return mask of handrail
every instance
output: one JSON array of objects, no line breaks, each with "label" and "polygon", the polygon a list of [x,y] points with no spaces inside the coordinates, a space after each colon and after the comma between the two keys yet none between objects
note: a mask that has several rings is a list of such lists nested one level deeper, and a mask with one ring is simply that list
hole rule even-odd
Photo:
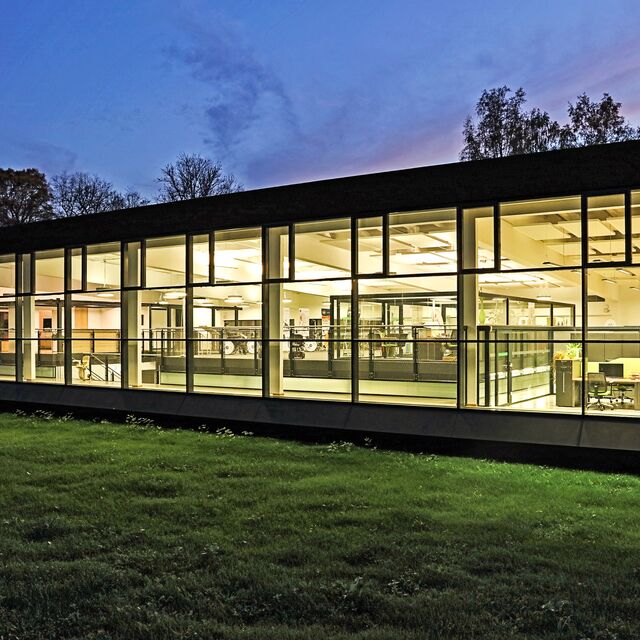
[{"label": "handrail", "polygon": [[106,361],[104,361],[92,353],[93,354],[89,354],[90,360],[90,370],[92,378],[94,375],[93,369],[91,365],[92,360],[95,360],[99,364],[104,366],[105,370],[105,378],[99,377],[98,380],[109,382],[108,377],[110,373],[111,375],[112,381],[121,381],[121,374]]}]

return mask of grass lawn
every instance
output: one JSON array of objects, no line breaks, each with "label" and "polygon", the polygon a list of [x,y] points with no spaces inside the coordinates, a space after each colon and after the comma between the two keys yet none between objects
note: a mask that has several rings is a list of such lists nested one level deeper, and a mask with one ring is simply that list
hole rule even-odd
[{"label": "grass lawn", "polygon": [[640,478],[379,450],[345,444],[313,445],[257,437],[155,428],[144,424],[109,424],[51,417],[0,414],[0,639],[57,638],[231,638],[286,639],[541,638],[620,639],[640,638]]}]

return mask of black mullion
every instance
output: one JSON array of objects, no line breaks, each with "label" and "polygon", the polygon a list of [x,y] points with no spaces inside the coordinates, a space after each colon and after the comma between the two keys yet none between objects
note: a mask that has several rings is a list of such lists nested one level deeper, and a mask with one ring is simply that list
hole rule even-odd
[{"label": "black mullion", "polygon": [[[262,366],[262,397],[269,397],[270,393],[269,382],[269,344],[268,340],[269,296],[269,290],[270,286],[268,280],[270,276],[269,269],[269,227],[264,226],[261,228],[262,248],[262,282],[261,286],[262,294],[261,317],[261,336]],[[213,261],[213,253],[211,258]]]},{"label": "black mullion", "polygon": [[262,320],[261,325],[262,373],[262,396],[266,398],[270,397],[271,390],[270,387],[270,368],[269,325],[269,314],[270,296],[271,285],[266,282],[262,284]]},{"label": "black mullion", "polygon": [[383,271],[382,275],[385,277],[389,277],[390,265],[390,238],[389,215],[387,212],[382,215],[382,228],[383,244],[382,248],[383,258]]},{"label": "black mullion", "polygon": [[466,348],[467,342],[463,341],[464,329],[464,277],[462,268],[463,266],[463,211],[462,207],[456,207],[456,236],[457,272],[456,276],[457,288],[456,296],[457,302],[457,328],[456,332],[457,352],[457,393],[456,406],[459,410],[466,399]]},{"label": "black mullion", "polygon": [[185,285],[188,286],[193,284],[194,275],[193,272],[193,234],[187,234],[185,238]]},{"label": "black mullion", "polygon": [[[588,328],[588,273],[587,269],[588,263],[588,197],[582,194],[581,199],[581,255],[582,259],[581,272],[581,303],[582,309],[581,332],[581,352],[582,356],[581,369],[581,415],[585,416],[588,397],[588,391],[586,387],[586,372],[587,366],[586,339],[586,335]],[[582,429],[582,423],[578,443],[579,445]]]},{"label": "black mullion", "polygon": [[30,262],[29,285],[29,293],[33,295],[36,289],[36,253],[31,251],[29,262]]},{"label": "black mullion", "polygon": [[[493,204],[493,218],[494,248],[494,268],[497,272],[501,270],[501,246],[500,223],[500,208],[499,204]],[[477,237],[476,242],[477,244]]]},{"label": "black mullion", "polygon": [[88,252],[87,245],[83,245],[81,251],[81,291],[87,291],[88,285],[88,276],[87,272],[88,256]]},{"label": "black mullion", "polygon": [[289,233],[288,242],[289,264],[288,273],[288,280],[295,281],[295,224],[289,224],[288,227],[288,235]]},{"label": "black mullion", "polygon": [[[64,350],[63,359],[64,385],[72,385],[72,369],[73,365],[72,352],[73,347],[71,338],[72,332],[72,296],[71,292],[72,276],[72,263],[73,249],[67,248],[64,254],[64,291],[63,322],[63,340]],[[57,312],[58,320],[58,331],[59,329],[60,317],[59,308]]]},{"label": "black mullion", "polygon": [[128,269],[128,253],[127,251],[128,243],[124,241],[120,243],[120,277],[121,293],[120,316],[120,336],[119,340],[120,346],[121,368],[121,388],[127,388],[129,385],[128,346],[128,332],[127,311],[129,303],[129,297],[128,292],[124,291],[125,287],[129,284],[126,277]]},{"label": "black mullion", "polygon": [[192,393],[194,388],[194,365],[193,321],[193,234],[187,234],[185,238],[185,271],[186,295],[184,307],[185,316],[183,320],[185,344],[185,389],[187,393]]},{"label": "black mullion", "polygon": [[358,223],[358,219],[353,216],[351,218],[351,240],[350,244],[351,248],[351,277],[356,278],[359,273],[359,244]]},{"label": "black mullion", "polygon": [[208,237],[209,268],[208,277],[209,283],[213,285],[215,282],[216,273],[215,275],[215,232],[209,232]]},{"label": "black mullion", "polygon": [[186,393],[192,393],[194,389],[194,354],[195,352],[193,339],[193,289],[190,285],[186,290],[185,309],[186,316],[183,322],[185,329],[185,374],[186,378],[185,383]]},{"label": "black mullion", "polygon": [[15,364],[15,378],[17,382],[23,382],[24,375],[23,360],[24,333],[23,318],[24,296],[19,294],[23,287],[23,258],[22,254],[14,254],[15,264],[14,284],[15,286],[15,350],[14,358]]},{"label": "black mullion", "polygon": [[[358,293],[359,289],[357,277],[352,279],[351,302],[351,333],[350,337],[351,353],[351,402],[359,402],[359,348],[360,344],[359,340],[360,336],[359,331],[360,326]],[[330,344],[329,350],[333,351],[333,344]],[[333,309],[333,301],[330,308]]]},{"label": "black mullion", "polygon": [[[359,334],[358,293],[359,289],[357,276],[359,271],[359,248],[358,219],[352,215],[351,220],[351,274],[352,278],[351,283],[351,334],[350,338],[351,356],[351,402],[357,402],[359,398]],[[333,349],[333,345],[328,345],[329,353]],[[330,307],[333,308],[333,302]]]},{"label": "black mullion", "polygon": [[625,244],[625,264],[631,264],[632,260],[633,247],[632,242],[632,223],[631,200],[631,192],[627,189],[624,194],[625,201],[624,210],[624,216],[625,222],[624,226],[625,232],[624,238]]},{"label": "black mullion", "polygon": [[146,239],[140,240],[140,251],[139,270],[139,274],[138,283],[140,288],[146,288],[146,254],[147,244]]}]

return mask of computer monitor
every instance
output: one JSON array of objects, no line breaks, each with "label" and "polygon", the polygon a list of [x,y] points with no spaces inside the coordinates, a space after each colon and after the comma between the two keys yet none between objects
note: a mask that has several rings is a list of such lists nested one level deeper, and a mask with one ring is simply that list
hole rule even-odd
[{"label": "computer monitor", "polygon": [[607,378],[624,378],[624,365],[621,363],[599,363],[599,372],[604,373]]}]

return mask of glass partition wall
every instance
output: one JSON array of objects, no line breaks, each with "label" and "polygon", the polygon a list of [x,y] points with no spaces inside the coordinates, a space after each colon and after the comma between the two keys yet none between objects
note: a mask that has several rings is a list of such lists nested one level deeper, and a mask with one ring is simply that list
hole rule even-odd
[{"label": "glass partition wall", "polygon": [[467,207],[379,213],[266,227],[227,229],[0,256],[0,380],[202,393],[502,410],[624,415],[640,416],[640,191],[625,191],[508,202],[478,203]]}]

